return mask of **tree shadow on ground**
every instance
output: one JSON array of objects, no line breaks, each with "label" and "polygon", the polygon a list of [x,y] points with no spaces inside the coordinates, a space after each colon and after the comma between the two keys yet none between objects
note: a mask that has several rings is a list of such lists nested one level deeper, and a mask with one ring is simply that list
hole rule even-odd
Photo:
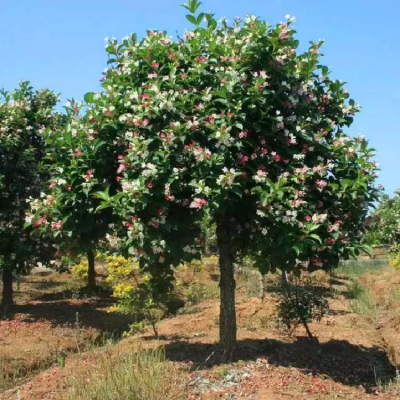
[{"label": "tree shadow on ground", "polygon": [[329,285],[336,286],[346,286],[346,282],[344,280],[334,279],[336,278],[331,278],[329,283],[331,284]]},{"label": "tree shadow on ground", "polygon": [[106,332],[114,335],[119,336],[128,328],[129,324],[135,322],[135,317],[131,315],[126,315],[113,312],[108,312],[108,310],[114,303],[113,299],[95,298],[90,299],[78,300],[73,299],[69,300],[44,301],[34,301],[23,304],[17,304],[11,307],[8,311],[8,318],[12,318],[19,313],[19,319],[25,322],[49,321],[54,326],[76,326],[95,329],[101,332]]},{"label": "tree shadow on ground", "polygon": [[329,309],[327,313],[328,316],[335,316],[346,315],[351,314],[351,312],[343,310],[335,310]]},{"label": "tree shadow on ground", "polygon": [[[6,317],[10,319],[19,314],[19,319],[25,322],[49,321],[54,327],[61,326],[77,326],[95,329],[100,332],[109,334],[117,338],[121,336],[123,332],[128,330],[130,324],[142,320],[143,316],[131,314],[123,314],[116,312],[109,312],[110,308],[116,304],[116,300],[111,297],[111,292],[105,288],[99,286],[94,292],[87,288],[72,289],[54,293],[47,293],[35,298],[35,300],[11,306],[7,309]],[[171,296],[165,301],[166,313],[169,315],[174,315],[178,309],[185,305],[181,299]]]},{"label": "tree shadow on ground", "polygon": [[74,288],[66,289],[66,290],[49,293],[45,293],[41,295],[36,297],[35,300],[46,302],[49,301],[67,300],[72,299],[79,299],[96,298],[107,299],[111,298],[112,294],[112,289],[107,287],[101,286],[97,286],[94,288],[86,287]]},{"label": "tree shadow on ground", "polygon": [[[328,377],[345,385],[354,386],[362,385],[368,390],[377,385],[377,379],[384,380],[395,376],[395,369],[390,363],[385,352],[377,347],[366,347],[354,345],[346,341],[334,340],[320,344],[305,338],[300,338],[296,341],[291,343],[274,340],[242,340],[238,342],[238,359],[245,361],[255,360],[260,357],[265,357],[270,365],[288,367],[294,367],[299,369],[305,374],[319,375]],[[194,363],[193,369],[204,369],[223,363],[222,354],[218,345],[203,343],[189,343],[185,341],[175,341],[165,346],[167,358],[172,361],[190,361]]]}]

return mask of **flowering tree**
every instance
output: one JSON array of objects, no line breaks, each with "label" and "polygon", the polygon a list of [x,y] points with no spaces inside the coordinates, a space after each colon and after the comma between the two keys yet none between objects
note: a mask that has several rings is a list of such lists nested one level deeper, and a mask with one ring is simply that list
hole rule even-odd
[{"label": "flowering tree", "polygon": [[12,274],[29,271],[34,263],[40,261],[48,261],[54,254],[52,245],[43,242],[41,237],[33,237],[29,229],[24,229],[25,220],[30,200],[38,196],[47,172],[41,165],[44,157],[45,144],[43,138],[46,129],[56,129],[63,121],[62,116],[54,112],[54,108],[58,100],[58,96],[48,90],[35,91],[29,86],[29,82],[22,82],[19,88],[11,92],[2,91],[0,101],[0,267],[2,271],[3,285],[2,304],[9,304],[13,302]]},{"label": "flowering tree", "polygon": [[51,162],[50,173],[47,186],[41,197],[31,202],[31,223],[41,235],[51,237],[57,240],[59,247],[58,258],[75,258],[83,254],[87,254],[88,264],[88,286],[93,289],[95,285],[95,249],[106,236],[114,219],[111,209],[97,210],[101,202],[92,193],[107,189],[108,193],[115,194],[119,185],[115,172],[118,167],[118,143],[113,143],[115,139],[115,127],[106,123],[100,133],[96,128],[97,120],[86,116],[82,117],[79,114],[83,104],[73,101],[66,106],[68,120],[63,130],[48,131],[46,135],[47,149],[47,159]]},{"label": "flowering tree", "polygon": [[113,126],[116,141],[123,145],[116,174],[123,190],[114,196],[106,192],[99,193],[103,207],[111,206],[123,220],[125,233],[112,241],[114,245],[126,250],[152,278],[151,282],[156,291],[166,290],[171,286],[173,278],[172,266],[199,256],[202,245],[200,224],[206,211],[215,223],[219,250],[221,302],[220,315],[220,339],[227,358],[234,357],[236,340],[234,260],[245,255],[253,255],[262,273],[280,268],[298,273],[303,269],[330,268],[337,265],[339,256],[356,255],[360,246],[360,237],[369,205],[376,198],[378,191],[374,186],[376,166],[371,159],[374,155],[364,138],[349,138],[343,131],[359,108],[350,98],[342,82],[330,79],[328,68],[319,64],[321,42],[312,42],[308,52],[298,53],[291,17],[274,27],[250,15],[243,23],[238,17],[231,27],[225,19],[218,25],[212,14],[198,13],[199,2],[191,0],[183,6],[189,11],[187,18],[195,27],[175,41],[164,32],[151,31],[139,42],[134,34],[119,43],[113,38],[106,43],[111,65],[103,77],[104,92],[85,96],[89,104],[88,119],[99,134]]}]

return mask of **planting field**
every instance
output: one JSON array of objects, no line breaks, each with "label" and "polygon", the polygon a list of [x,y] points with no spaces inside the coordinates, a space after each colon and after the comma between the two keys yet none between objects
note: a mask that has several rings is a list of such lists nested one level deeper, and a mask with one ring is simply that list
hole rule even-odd
[{"label": "planting field", "polygon": [[238,287],[237,306],[239,350],[239,362],[223,364],[218,349],[218,327],[219,305],[217,285],[218,271],[214,258],[200,265],[179,267],[176,296],[187,303],[176,315],[163,318],[158,324],[159,338],[155,337],[151,329],[126,337],[122,335],[134,318],[108,310],[113,303],[106,289],[98,297],[90,297],[80,288],[81,282],[70,274],[38,273],[25,278],[18,284],[17,305],[7,310],[0,323],[0,399],[84,399],[220,399],[337,399],[400,398],[400,385],[396,380],[395,367],[398,363],[400,343],[400,294],[397,288],[400,282],[400,271],[387,266],[385,261],[351,262],[341,267],[333,276],[317,273],[318,282],[328,291],[330,312],[320,322],[310,323],[310,329],[317,340],[309,340],[303,327],[299,327],[290,335],[276,318],[277,295],[275,291],[279,276],[266,276],[260,289],[260,276],[248,267],[239,268],[236,275]]}]

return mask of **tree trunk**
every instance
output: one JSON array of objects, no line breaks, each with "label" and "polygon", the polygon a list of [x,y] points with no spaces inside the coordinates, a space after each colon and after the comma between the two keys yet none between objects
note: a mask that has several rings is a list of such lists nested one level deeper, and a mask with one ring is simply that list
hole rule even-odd
[{"label": "tree trunk", "polygon": [[283,268],[282,271],[282,278],[283,282],[287,283],[289,282],[287,273]]},{"label": "tree trunk", "polygon": [[314,338],[309,328],[307,323],[303,321],[303,326],[305,327],[307,334],[310,339],[314,340]]},{"label": "tree trunk", "polygon": [[3,270],[2,279],[3,286],[2,297],[2,304],[3,306],[12,305],[13,303],[13,281],[12,270],[8,268],[4,268]]},{"label": "tree trunk", "polygon": [[234,360],[236,355],[236,346],[237,340],[236,336],[237,328],[236,324],[235,297],[234,260],[234,255],[231,240],[231,236],[232,232],[229,231],[229,226],[226,219],[218,222],[217,231],[217,235],[219,251],[220,281],[220,343],[224,351],[224,359],[228,361]]},{"label": "tree trunk", "polygon": [[88,265],[88,281],[87,283],[89,288],[94,288],[96,287],[96,283],[95,260],[95,256],[93,251],[88,249],[87,253]]}]

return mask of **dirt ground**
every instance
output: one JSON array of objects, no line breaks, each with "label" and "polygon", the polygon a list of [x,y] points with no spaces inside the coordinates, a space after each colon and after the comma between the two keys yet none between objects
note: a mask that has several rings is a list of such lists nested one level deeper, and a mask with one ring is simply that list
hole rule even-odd
[{"label": "dirt ground", "polygon": [[[291,337],[275,321],[277,296],[267,292],[263,301],[256,297],[249,297],[249,283],[238,277],[237,309],[239,362],[227,365],[222,363],[217,346],[219,305],[218,299],[210,299],[186,308],[182,314],[164,320],[159,323],[160,338],[156,339],[149,330],[139,337],[130,337],[119,340],[118,350],[131,347],[139,339],[147,346],[165,346],[166,359],[191,370],[187,376],[186,399],[250,399],[277,400],[298,399],[323,400],[344,399],[349,400],[378,398],[383,399],[400,399],[400,386],[382,384],[396,375],[394,365],[398,365],[400,344],[400,314],[397,310],[400,300],[394,294],[400,283],[400,271],[385,268],[378,271],[368,272],[361,277],[361,282],[369,287],[375,300],[382,305],[380,315],[363,315],[352,312],[346,290],[348,279],[343,276],[335,277],[332,294],[329,300],[330,312],[320,323],[313,323],[309,326],[319,342],[309,340],[303,328],[298,328]],[[105,331],[120,332],[129,322],[128,318],[106,311],[113,300],[100,298],[84,299],[70,298],[60,299],[61,295],[43,293],[42,289],[26,298],[26,292],[49,281],[54,286],[45,289],[53,293],[59,277],[37,276],[20,288],[25,294],[14,311],[14,319],[0,321],[0,358],[33,359],[35,352],[50,352],[48,359],[49,367],[29,376],[21,385],[0,395],[1,400],[27,399],[32,400],[61,400],[65,391],[64,376],[75,369],[85,367],[100,349],[86,352],[84,346]],[[203,283],[215,284],[217,271],[209,268],[192,278]],[[66,358],[65,369],[58,366],[54,356],[63,351],[73,353]],[[68,296],[74,291],[68,288]]]}]

